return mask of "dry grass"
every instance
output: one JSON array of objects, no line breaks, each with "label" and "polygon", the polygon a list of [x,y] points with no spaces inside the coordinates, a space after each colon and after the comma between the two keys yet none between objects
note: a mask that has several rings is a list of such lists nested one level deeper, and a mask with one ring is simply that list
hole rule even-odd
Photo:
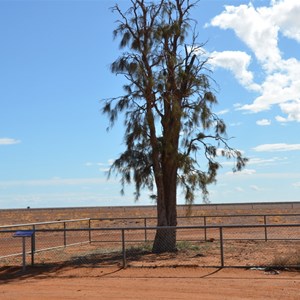
[{"label": "dry grass", "polygon": [[300,249],[291,249],[293,250],[289,250],[285,253],[279,253],[277,252],[274,256],[274,258],[271,263],[272,266],[276,266],[280,268],[286,268],[290,266],[296,266],[300,267]]}]

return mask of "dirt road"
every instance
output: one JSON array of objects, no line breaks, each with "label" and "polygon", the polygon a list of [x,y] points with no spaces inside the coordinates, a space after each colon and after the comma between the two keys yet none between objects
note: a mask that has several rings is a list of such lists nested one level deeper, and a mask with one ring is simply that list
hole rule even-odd
[{"label": "dirt road", "polygon": [[126,269],[108,268],[76,268],[68,267],[56,270],[47,270],[40,272],[23,274],[16,272],[0,271],[0,299],[5,300],[11,299],[15,300],[28,299],[35,300],[62,299],[66,300],[71,299],[141,299],[145,300],[160,299],[228,299],[232,300],[237,299],[300,299],[300,272],[281,272],[276,275],[271,272],[267,272],[254,270],[198,268],[130,268]]}]

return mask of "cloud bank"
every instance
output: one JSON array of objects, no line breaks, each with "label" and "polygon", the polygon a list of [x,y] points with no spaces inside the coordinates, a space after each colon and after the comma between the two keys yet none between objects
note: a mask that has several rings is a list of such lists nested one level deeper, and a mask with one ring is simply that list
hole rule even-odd
[{"label": "cloud bank", "polygon": [[[265,6],[255,8],[253,4],[234,6],[225,6],[225,10],[220,14],[213,18],[208,26],[218,27],[224,30],[233,30],[235,34],[240,40],[246,44],[250,51],[250,54],[242,51],[231,51],[215,52],[211,53],[212,59],[211,64],[216,67],[224,68],[232,72],[239,83],[248,89],[259,93],[252,103],[240,106],[238,110],[246,111],[254,113],[269,110],[273,105],[278,105],[283,115],[276,116],[277,122],[288,122],[295,121],[300,122],[300,61],[295,57],[284,58],[284,54],[279,47],[280,34],[289,39],[299,44],[300,42],[300,1],[288,0],[272,0],[269,7]],[[255,74],[249,70],[251,62],[254,58],[259,65],[264,79],[259,83],[255,83]]]},{"label": "cloud bank", "polygon": [[254,151],[259,152],[274,152],[291,151],[299,151],[300,149],[300,144],[292,144],[280,143],[277,143],[273,144],[263,144],[253,148]]},{"label": "cloud bank", "polygon": [[14,139],[10,138],[0,138],[0,145],[11,145],[20,143],[22,141]]}]

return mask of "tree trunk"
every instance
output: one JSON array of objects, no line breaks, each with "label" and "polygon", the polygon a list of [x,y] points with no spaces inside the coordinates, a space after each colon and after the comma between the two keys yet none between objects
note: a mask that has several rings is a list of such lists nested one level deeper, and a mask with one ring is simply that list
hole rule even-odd
[{"label": "tree trunk", "polygon": [[162,122],[163,126],[163,133],[164,139],[162,147],[161,163],[162,169],[162,187],[163,191],[158,190],[157,214],[158,220],[157,225],[158,227],[155,238],[152,251],[155,253],[172,252],[177,251],[176,244],[176,235],[177,215],[177,182],[178,160],[178,146],[180,127],[180,110],[176,108],[176,104],[173,103],[173,112],[170,105],[171,99],[170,97],[165,106],[165,117]]},{"label": "tree trunk", "polygon": [[177,251],[176,244],[176,229],[174,228],[166,228],[160,227],[162,228],[157,229],[153,246],[152,251],[154,253],[158,253],[156,254],[167,252],[175,252]]},{"label": "tree trunk", "polygon": [[176,235],[177,215],[177,207],[176,203],[177,199],[176,188],[177,172],[176,168],[169,169],[164,172],[163,181],[163,192],[158,191],[157,214],[157,226],[160,227],[156,232],[155,238],[152,251],[154,253],[173,252],[177,251],[176,244]]},{"label": "tree trunk", "polygon": [[158,208],[158,219],[157,226],[159,227],[156,232],[155,238],[152,251],[154,253],[173,252],[177,252],[176,243],[176,224],[177,226],[176,216],[175,219],[177,209],[175,204],[167,210],[159,211],[159,205]]}]

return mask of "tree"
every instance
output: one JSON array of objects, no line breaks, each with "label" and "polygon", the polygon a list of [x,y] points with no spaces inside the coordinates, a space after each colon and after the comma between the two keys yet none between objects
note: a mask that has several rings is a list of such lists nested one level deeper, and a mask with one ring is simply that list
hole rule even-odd
[{"label": "tree", "polygon": [[[111,72],[125,76],[124,95],[114,98],[106,99],[102,111],[109,116],[111,126],[113,126],[119,114],[124,113],[124,120],[125,131],[124,138],[126,149],[113,164],[109,173],[115,171],[121,174],[122,192],[125,185],[134,182],[137,200],[143,187],[155,192],[154,198],[157,202],[157,225],[162,228],[157,230],[152,252],[158,253],[176,250],[177,200],[177,187],[181,186],[184,191],[186,202],[190,204],[194,201],[196,191],[200,189],[205,200],[208,194],[207,186],[215,182],[220,163],[216,160],[221,156],[234,159],[234,171],[241,170],[247,161],[238,150],[231,148],[226,137],[226,124],[211,110],[217,101],[211,86],[210,72],[207,68],[208,58],[203,55],[203,44],[197,43],[197,33],[192,25],[197,23],[189,16],[196,3],[188,0],[162,0],[149,3],[143,0],[131,0],[131,7],[124,13],[117,4],[112,8],[119,16],[118,24],[113,33],[120,41],[120,48],[124,50],[120,57],[111,64]],[[199,160],[204,157],[208,165],[200,165]]]}]

